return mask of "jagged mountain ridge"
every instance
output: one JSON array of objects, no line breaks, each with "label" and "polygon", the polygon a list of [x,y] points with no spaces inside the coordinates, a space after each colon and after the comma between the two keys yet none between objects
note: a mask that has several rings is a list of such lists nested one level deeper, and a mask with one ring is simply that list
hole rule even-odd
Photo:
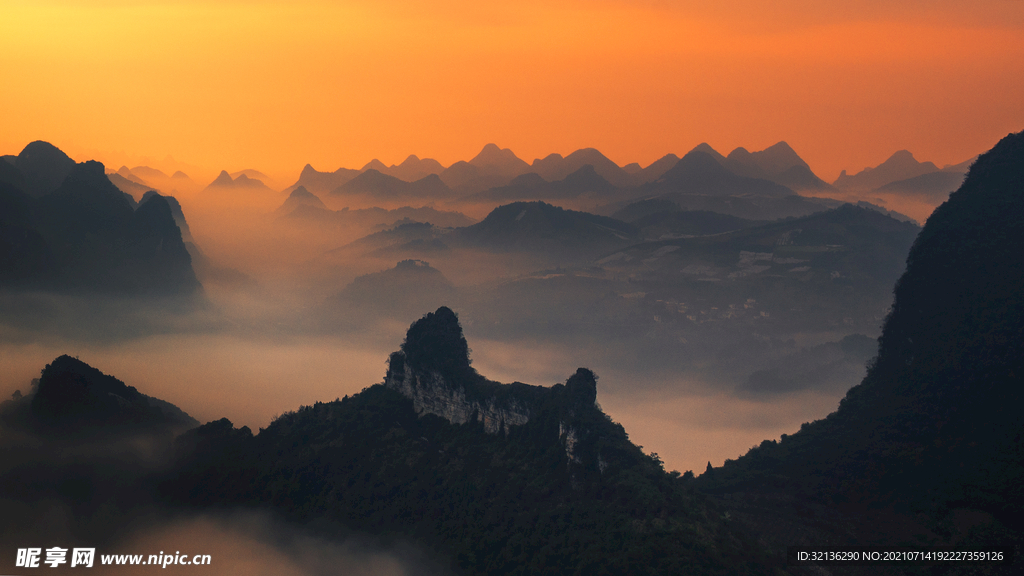
[{"label": "jagged mountain ridge", "polygon": [[450,560],[458,574],[576,573],[606,570],[618,574],[768,574],[767,564],[754,545],[685,487],[688,481],[663,471],[657,459],[644,455],[596,405],[596,377],[582,368],[563,384],[547,387],[490,382],[470,367],[468,347],[454,312],[443,307],[412,324],[400,351],[392,353],[385,381],[352,397],[306,407],[283,416],[255,436],[225,420],[207,424],[183,436],[176,474],[163,483],[163,494],[200,507],[261,503],[281,510],[297,521],[333,521],[371,533],[410,536]]}]

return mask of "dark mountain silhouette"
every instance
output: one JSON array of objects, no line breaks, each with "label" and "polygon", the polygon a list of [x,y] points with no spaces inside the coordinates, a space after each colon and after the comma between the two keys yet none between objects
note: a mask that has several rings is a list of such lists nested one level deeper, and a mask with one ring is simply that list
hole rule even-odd
[{"label": "dark mountain silhouette", "polygon": [[293,189],[289,196],[281,206],[275,210],[275,214],[283,216],[292,213],[298,206],[307,206],[318,209],[327,210],[327,208],[321,200],[314,194],[309,192],[304,186],[300,185]]},{"label": "dark mountain silhouette", "polygon": [[174,197],[151,190],[145,193],[142,197],[139,203],[140,206],[157,196],[161,196],[167,203],[175,223],[178,227],[184,242],[188,243],[194,241],[191,234],[190,229],[180,204]]},{"label": "dark mountain silhouette", "polygon": [[789,188],[764,179],[738,176],[725,167],[722,163],[709,153],[695,149],[683,157],[657,180],[644,186],[643,190],[647,193],[673,193],[697,195],[738,196],[748,195],[780,198],[794,194]]},{"label": "dark mountain silhouette", "polygon": [[311,165],[307,164],[303,169],[297,182],[284,191],[290,193],[301,186],[314,194],[321,195],[326,194],[351,180],[353,178],[360,174],[359,170],[340,168],[334,172],[320,172],[314,169]]},{"label": "dark mountain silhouette", "polygon": [[34,141],[26,146],[18,155],[15,165],[23,176],[24,186],[23,190],[30,196],[38,198],[50,193],[57,189],[75,166],[75,162],[55,146],[44,141]]},{"label": "dark mountain silhouette", "polygon": [[609,196],[619,190],[597,173],[593,166],[587,164],[558,181],[549,182],[536,173],[528,173],[514,178],[508,185],[494,188],[462,198],[459,202],[471,203],[480,202],[488,203],[527,200],[556,200],[578,198],[582,196],[591,197]]},{"label": "dark mountain silhouette", "polygon": [[893,182],[904,180],[939,170],[932,162],[917,162],[912,153],[906,150],[900,150],[895,153],[884,162],[873,168],[867,168],[851,176],[844,170],[833,184],[836,188],[848,189],[872,190]]},{"label": "dark mountain silhouette", "polygon": [[[1020,381],[1024,318],[1024,267],[1009,265],[1024,248],[1024,233],[1019,224],[1024,213],[1024,132],[1007,136],[975,162],[962,186],[932,214],[915,242],[895,291],[894,303],[879,340],[878,354],[862,383],[849,391],[835,412],[776,442],[766,441],[741,458],[701,475],[700,486],[714,493],[742,493],[774,504],[760,507],[736,505],[751,524],[800,529],[820,542],[938,545],[1020,542],[1024,516],[1023,425],[1018,413],[1024,394]],[[831,520],[821,511],[832,509]],[[780,546],[803,543],[792,540]]]},{"label": "dark mountain silhouette", "polygon": [[470,364],[468,345],[454,312],[443,306],[412,324],[400,349],[390,356],[385,380],[355,396],[306,407],[282,416],[256,436],[223,420],[206,424],[181,437],[179,466],[163,485],[163,494],[198,507],[251,504],[278,508],[297,521],[333,522],[382,536],[411,538],[451,561],[453,569],[462,574],[528,573],[699,574],[740,574],[769,573],[755,543],[732,529],[724,517],[687,488],[687,481],[664,471],[656,456],[647,456],[598,408],[596,375],[583,367],[561,384],[547,388],[519,383],[502,384],[485,379]]},{"label": "dark mountain silhouette", "polygon": [[610,218],[577,211],[567,210],[541,202],[517,202],[496,208],[481,222],[452,232],[447,238],[450,243],[502,252],[509,251],[535,251],[541,254],[570,253],[580,256],[597,253],[638,240],[638,230],[632,225]]},{"label": "dark mountain silhouette", "polygon": [[114,377],[106,375],[78,359],[63,354],[46,366],[30,392],[14,402],[5,403],[0,414],[0,422],[43,434],[114,434],[147,429],[158,430],[179,431],[196,426],[198,422],[174,405],[145,395]]},{"label": "dark mountain silhouette", "polygon": [[875,192],[882,193],[891,193],[922,196],[939,201],[943,201],[962,184],[965,174],[953,171],[935,171],[904,180],[889,183],[876,189]]},{"label": "dark mountain silhouette", "polygon": [[33,199],[11,186],[1,191],[0,199],[8,208],[0,219],[3,229],[0,253],[0,265],[11,274],[0,278],[4,286],[64,290],[81,290],[125,294],[191,295],[202,290],[191,268],[190,259],[167,201],[141,203],[136,211],[124,193],[111,183],[100,163],[91,161],[75,165],[57,189],[41,198]]},{"label": "dark mountain silhouette", "polygon": [[413,182],[406,182],[398,178],[382,173],[375,169],[368,169],[345,184],[331,191],[331,196],[344,197],[356,197],[382,201],[403,201],[412,199],[421,200],[440,200],[452,197],[452,192],[435,173]]},{"label": "dark mountain silhouette", "polygon": [[565,158],[558,154],[552,154],[542,159],[536,159],[532,164],[530,170],[538,174],[547,181],[553,181],[562,180],[586,166],[591,166],[593,170],[605,180],[618,187],[625,187],[634,185],[638,182],[635,177],[624,170],[597,150],[593,148],[585,148],[574,152]]}]

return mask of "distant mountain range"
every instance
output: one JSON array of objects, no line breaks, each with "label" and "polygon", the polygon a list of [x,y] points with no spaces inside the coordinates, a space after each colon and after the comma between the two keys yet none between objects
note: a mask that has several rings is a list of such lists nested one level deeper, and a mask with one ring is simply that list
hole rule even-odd
[{"label": "distant mountain range", "polygon": [[845,190],[856,191],[874,191],[880,193],[892,193],[921,196],[934,200],[941,201],[958,188],[974,159],[953,165],[948,165],[940,169],[932,162],[919,162],[908,150],[899,150],[880,165],[867,168],[853,175],[848,175],[844,170],[834,183],[835,187]]}]

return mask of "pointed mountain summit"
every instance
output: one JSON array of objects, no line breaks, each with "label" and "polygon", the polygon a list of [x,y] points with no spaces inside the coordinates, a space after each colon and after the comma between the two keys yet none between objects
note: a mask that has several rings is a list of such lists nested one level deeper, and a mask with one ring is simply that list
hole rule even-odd
[{"label": "pointed mountain summit", "polygon": [[385,164],[378,159],[374,158],[366,164],[360,169],[361,172],[365,172],[369,170],[374,170],[383,173],[387,172],[388,168]]},{"label": "pointed mountain summit", "polygon": [[48,142],[40,141],[34,141],[26,146],[18,155],[15,165],[21,172],[24,178],[25,190],[30,196],[38,198],[52,192],[57,189],[74,168],[76,163],[62,151]]},{"label": "pointed mountain summit", "polygon": [[233,185],[234,181],[229,173],[226,172],[226,170],[222,170],[218,176],[208,187],[229,187]]},{"label": "pointed mountain summit", "polygon": [[504,176],[513,177],[531,171],[530,165],[516,156],[509,148],[502,149],[491,143],[484,146],[482,150],[472,159],[468,163],[486,173],[500,174]]},{"label": "pointed mountain summit", "polygon": [[401,164],[393,165],[384,172],[407,182],[412,182],[423,178],[430,175],[439,175],[444,171],[444,167],[440,163],[433,159],[429,158],[421,159],[414,155],[409,155]]},{"label": "pointed mountain summit", "polygon": [[904,180],[940,170],[931,162],[917,162],[912,153],[906,150],[901,150],[896,152],[881,164],[873,168],[867,168],[850,177],[844,170],[832,185],[844,189],[865,189],[872,190],[893,182]]},{"label": "pointed mountain summit", "polygon": [[530,169],[549,181],[563,180],[569,175],[587,165],[592,166],[595,172],[614,185],[621,187],[635,185],[636,179],[596,149],[592,148],[585,148],[576,151],[564,158],[557,154],[552,154],[543,159],[535,159]]},{"label": "pointed mountain summit", "polygon": [[[467,342],[456,313],[444,305],[411,324],[400,349],[390,355],[384,382],[346,399],[304,407],[281,416],[255,437],[225,421],[213,422],[184,435],[179,445],[193,447],[165,488],[165,495],[193,505],[219,507],[239,502],[256,502],[288,510],[297,521],[337,522],[347,528],[381,534],[411,536],[451,563],[458,573],[475,576],[511,570],[526,573],[572,573],[578,568],[621,575],[727,574],[770,574],[757,548],[676,474],[666,473],[656,458],[645,455],[597,405],[597,376],[582,367],[563,382],[549,387],[491,381],[472,368]],[[280,478],[302,478],[303,482],[281,482]]]},{"label": "pointed mountain summit", "polygon": [[290,187],[285,189],[285,192],[290,193],[299,187],[303,187],[307,190],[314,194],[321,195],[327,194],[338,187],[343,185],[360,174],[359,170],[344,168],[339,168],[334,172],[320,172],[313,168],[310,164],[306,164],[301,172],[298,181]]},{"label": "pointed mountain summit", "polygon": [[770,197],[784,197],[794,194],[789,188],[764,179],[739,176],[725,167],[722,162],[707,152],[695,149],[684,156],[658,180],[645,186],[650,190],[661,193],[676,193],[696,195],[708,195],[731,196],[752,195]]},{"label": "pointed mountain summit", "polygon": [[275,210],[275,214],[282,215],[286,215],[291,213],[297,208],[301,206],[308,206],[316,209],[327,210],[326,206],[319,197],[308,191],[305,187],[300,185],[292,191],[290,195],[280,207]]}]

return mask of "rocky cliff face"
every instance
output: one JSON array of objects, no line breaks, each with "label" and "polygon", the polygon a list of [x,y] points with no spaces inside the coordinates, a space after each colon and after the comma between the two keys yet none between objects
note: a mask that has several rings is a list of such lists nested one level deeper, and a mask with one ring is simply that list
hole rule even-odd
[{"label": "rocky cliff face", "polygon": [[384,385],[411,399],[417,414],[434,414],[456,425],[480,421],[488,434],[507,433],[514,427],[527,424],[544,409],[553,408],[559,413],[559,438],[571,462],[581,462],[575,451],[584,433],[574,421],[578,411],[587,408],[593,409],[596,403],[596,378],[592,372],[582,368],[564,384],[549,388],[518,383],[502,384],[486,380],[469,366],[468,348],[456,315],[445,306],[428,314],[411,326],[401,350],[391,355]]},{"label": "rocky cliff face", "polygon": [[385,386],[401,393],[412,400],[417,414],[435,414],[454,424],[462,424],[475,421],[482,422],[487,433],[509,432],[511,427],[525,424],[530,421],[531,411],[526,404],[513,396],[500,401],[494,397],[468,400],[466,387],[449,381],[437,371],[418,371],[404,361],[404,357],[396,353],[391,358],[391,367],[385,380]]}]

